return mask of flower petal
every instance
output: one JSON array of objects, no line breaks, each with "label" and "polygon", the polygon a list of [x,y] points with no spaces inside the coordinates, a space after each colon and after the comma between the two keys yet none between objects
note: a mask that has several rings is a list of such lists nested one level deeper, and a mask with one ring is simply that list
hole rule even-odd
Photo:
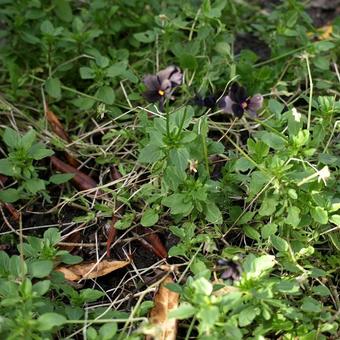
[{"label": "flower petal", "polygon": [[229,96],[225,96],[224,98],[223,96],[219,102],[219,105],[222,110],[224,113],[228,113],[232,114],[233,113],[232,108],[232,106],[234,103]]},{"label": "flower petal", "polygon": [[144,83],[148,89],[148,90],[153,91],[157,91],[160,87],[160,83],[158,77],[155,75],[146,75],[143,80]]},{"label": "flower petal", "polygon": [[160,94],[156,91],[150,90],[151,91],[146,91],[143,93],[143,97],[148,101],[154,103],[152,102],[156,102],[161,99],[161,98]]},{"label": "flower petal", "polygon": [[229,93],[230,98],[235,102],[240,103],[246,101],[247,97],[246,89],[238,84],[239,83],[233,83],[230,88]]},{"label": "flower petal", "polygon": [[252,96],[249,102],[248,106],[248,110],[256,113],[256,111],[260,110],[262,108],[263,102],[263,96],[260,94],[254,94],[256,95]]},{"label": "flower petal", "polygon": [[165,79],[161,82],[160,89],[163,91],[168,95],[168,93],[169,95],[172,89],[171,83],[169,79]]},{"label": "flower petal", "polygon": [[243,116],[244,110],[241,105],[240,105],[236,103],[235,103],[233,104],[232,105],[232,113],[236,116],[234,117],[241,118]]}]

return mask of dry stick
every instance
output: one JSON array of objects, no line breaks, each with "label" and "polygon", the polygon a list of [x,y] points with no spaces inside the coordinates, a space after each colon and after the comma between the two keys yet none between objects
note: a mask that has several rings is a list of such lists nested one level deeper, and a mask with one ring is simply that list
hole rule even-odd
[{"label": "dry stick", "polygon": [[[63,126],[56,115],[50,110],[48,108],[47,103],[44,104],[45,112],[45,113],[47,120],[51,126],[52,129],[55,134],[65,141],[69,143],[71,142],[71,140],[65,130]],[[80,165],[78,161],[72,156],[67,152],[65,150],[65,155],[67,160],[72,166],[77,167]]]},{"label": "dry stick", "polygon": [[[97,183],[92,178],[80,171],[76,168],[62,161],[53,155],[50,159],[53,166],[58,170],[64,173],[71,173],[75,175],[72,179],[78,187],[82,190],[87,190],[92,189],[97,187]],[[105,194],[101,191],[103,190],[98,189],[98,194],[100,195]]]}]

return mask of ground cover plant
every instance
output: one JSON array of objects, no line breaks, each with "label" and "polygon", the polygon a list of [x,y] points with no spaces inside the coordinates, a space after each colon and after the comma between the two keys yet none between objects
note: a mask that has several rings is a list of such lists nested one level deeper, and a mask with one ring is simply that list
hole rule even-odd
[{"label": "ground cover plant", "polygon": [[339,339],[340,195],[340,123],[340,73],[337,59],[340,51],[340,21],[337,1],[238,1],[234,0],[174,1],[101,0],[85,1],[52,0],[48,1],[0,0],[0,214],[0,338],[8,339]]}]

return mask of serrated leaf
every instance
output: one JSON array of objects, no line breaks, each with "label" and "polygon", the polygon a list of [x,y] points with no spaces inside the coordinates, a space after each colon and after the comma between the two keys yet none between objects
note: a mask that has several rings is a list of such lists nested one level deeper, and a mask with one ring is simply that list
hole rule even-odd
[{"label": "serrated leaf", "polygon": [[15,202],[21,198],[20,191],[16,189],[10,188],[9,189],[1,190],[0,193],[0,200],[4,202],[11,203]]},{"label": "serrated leaf", "polygon": [[79,72],[82,79],[94,79],[95,77],[95,72],[89,67],[87,67],[83,66],[85,67],[80,67]]},{"label": "serrated leaf", "polygon": [[13,148],[17,147],[19,142],[21,138],[20,134],[18,132],[11,128],[7,127],[4,132],[3,136],[3,140],[6,144],[8,146],[12,148]]},{"label": "serrated leaf", "polygon": [[74,174],[72,173],[67,173],[63,174],[58,174],[52,175],[49,180],[49,181],[54,184],[60,184],[64,183],[68,181],[74,177]]},{"label": "serrated leaf", "polygon": [[58,18],[63,21],[67,22],[71,22],[73,17],[72,10],[72,9],[68,1],[66,0],[53,0],[53,3],[55,7],[54,10]]},{"label": "serrated leaf", "polygon": [[115,94],[112,88],[108,86],[103,86],[98,89],[96,96],[106,104],[111,105],[114,103],[115,99]]},{"label": "serrated leaf", "polygon": [[183,320],[192,317],[196,312],[196,308],[190,304],[185,302],[181,304],[177,309],[170,311],[169,316],[169,318],[175,318],[181,320]]},{"label": "serrated leaf", "polygon": [[29,267],[28,265],[30,275],[32,275],[32,277],[38,278],[42,278],[48,276],[52,270],[53,268],[53,262],[49,260],[37,260],[29,264]]},{"label": "serrated leaf", "polygon": [[273,246],[276,250],[284,252],[288,251],[289,247],[288,242],[282,238],[278,236],[274,235],[271,235],[270,237],[270,241]]},{"label": "serrated leaf", "polygon": [[328,222],[328,214],[326,210],[324,208],[320,207],[314,207],[316,208],[312,208],[310,212],[313,219],[317,222],[321,224],[327,224]]},{"label": "serrated leaf", "polygon": [[47,92],[51,97],[56,98],[60,98],[61,96],[61,83],[59,79],[57,78],[50,78],[46,80],[45,84],[45,88]]},{"label": "serrated leaf", "polygon": [[288,214],[287,217],[285,221],[288,224],[294,227],[297,227],[299,224],[301,220],[300,215],[300,210],[298,207],[292,206],[290,208],[289,206],[287,210]]},{"label": "serrated leaf", "polygon": [[14,168],[10,160],[6,159],[0,159],[0,174],[2,174],[6,176],[13,176],[17,173],[14,170]]}]

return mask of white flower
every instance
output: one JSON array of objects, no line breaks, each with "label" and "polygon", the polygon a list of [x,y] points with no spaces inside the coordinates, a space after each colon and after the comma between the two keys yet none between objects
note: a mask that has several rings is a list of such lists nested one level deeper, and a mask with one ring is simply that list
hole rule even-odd
[{"label": "white flower", "polygon": [[300,122],[302,116],[301,113],[300,114],[294,106],[291,111],[295,121],[298,122]]},{"label": "white flower", "polygon": [[318,171],[318,182],[322,181],[321,180],[325,183],[328,178],[329,178],[331,174],[329,169],[328,166],[324,166],[321,170]]},{"label": "white flower", "polygon": [[196,160],[189,160],[189,171],[193,173],[197,173],[197,171],[198,161]]}]

